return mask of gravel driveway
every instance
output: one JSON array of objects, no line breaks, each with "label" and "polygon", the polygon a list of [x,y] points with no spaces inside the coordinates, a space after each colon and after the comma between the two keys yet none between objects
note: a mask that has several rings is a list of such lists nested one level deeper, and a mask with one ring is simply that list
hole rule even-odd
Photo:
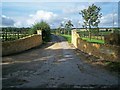
[{"label": "gravel driveway", "polygon": [[58,36],[52,35],[52,41],[47,44],[48,45],[43,45],[30,50],[26,51],[25,52],[9,56],[7,56],[2,58],[3,62],[4,62],[2,66],[3,72],[2,80],[3,84],[3,88],[86,88],[97,87],[95,88],[101,87],[105,88],[106,87],[114,87],[118,86],[118,77],[110,72],[101,68],[91,65],[80,59],[80,57],[75,54],[74,51],[75,48],[70,46],[62,37]]}]

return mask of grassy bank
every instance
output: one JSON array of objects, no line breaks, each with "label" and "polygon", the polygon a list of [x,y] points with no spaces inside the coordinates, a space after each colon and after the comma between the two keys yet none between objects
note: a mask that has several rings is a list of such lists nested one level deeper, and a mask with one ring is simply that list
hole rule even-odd
[{"label": "grassy bank", "polygon": [[64,37],[68,42],[69,43],[71,43],[71,35],[69,35],[61,34],[60,36]]},{"label": "grassy bank", "polygon": [[107,61],[102,62],[104,63],[105,67],[111,70],[111,71],[115,71],[119,73],[120,73],[120,62],[115,62]]},{"label": "grassy bank", "polygon": [[82,38],[82,39],[87,41],[88,42],[93,43],[104,44],[105,43],[104,40],[100,40],[87,38]]},{"label": "grassy bank", "polygon": [[79,59],[84,60],[90,64],[102,67],[107,70],[113,72],[119,73],[120,75],[120,62],[116,62],[105,60],[99,60],[101,59],[92,55],[89,55],[89,54],[77,49],[76,50],[76,54],[81,58]]}]

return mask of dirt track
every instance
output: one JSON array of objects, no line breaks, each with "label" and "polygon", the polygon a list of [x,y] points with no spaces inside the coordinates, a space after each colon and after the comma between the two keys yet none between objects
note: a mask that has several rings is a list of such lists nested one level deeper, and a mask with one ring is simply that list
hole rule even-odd
[{"label": "dirt track", "polygon": [[84,60],[81,60],[74,52],[74,48],[69,45],[64,39],[64,38],[52,35],[52,41],[46,45],[45,46],[41,46],[15,55],[3,57],[3,60],[4,62],[2,66],[3,66],[3,88],[7,88],[6,87],[11,88],[15,87],[20,88],[37,88],[56,87],[67,87],[71,88],[90,87],[108,87],[112,85],[112,87],[118,85],[118,79],[117,75],[114,75],[107,71],[91,65],[84,62]]}]

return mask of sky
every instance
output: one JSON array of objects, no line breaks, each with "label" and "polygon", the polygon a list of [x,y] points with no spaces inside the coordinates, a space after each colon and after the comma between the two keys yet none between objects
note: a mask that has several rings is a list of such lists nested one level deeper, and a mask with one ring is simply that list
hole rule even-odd
[{"label": "sky", "polygon": [[62,23],[64,24],[66,21],[71,20],[75,28],[77,28],[82,27],[83,23],[83,19],[81,15],[78,13],[82,10],[93,4],[93,3],[99,7],[101,7],[101,10],[102,16],[100,20],[101,21],[99,25],[99,27],[112,27],[113,25],[113,20],[114,22],[114,27],[117,27],[118,25],[118,4],[117,0],[111,0],[111,2],[109,2],[106,0],[103,1],[105,2],[98,2],[94,0],[85,0],[90,2],[80,2],[77,0],[59,0],[62,2],[60,2],[56,0],[48,0],[41,1],[35,0],[34,1],[32,0],[29,2],[26,0],[22,1],[22,0],[18,2],[18,0],[5,0],[0,3],[0,7],[2,10],[1,16],[2,22],[0,25],[1,26],[10,27],[30,27],[36,23],[42,21],[42,20],[47,22],[51,27],[52,28],[57,28],[61,25],[59,24]]}]

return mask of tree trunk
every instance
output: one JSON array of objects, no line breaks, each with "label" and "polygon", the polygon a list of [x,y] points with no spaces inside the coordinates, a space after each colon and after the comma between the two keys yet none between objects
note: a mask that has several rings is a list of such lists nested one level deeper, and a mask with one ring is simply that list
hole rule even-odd
[{"label": "tree trunk", "polygon": [[85,33],[86,31],[85,37],[87,37],[87,30],[88,32],[87,28],[84,29],[86,29]]},{"label": "tree trunk", "polygon": [[65,28],[64,30],[64,35],[65,33]]},{"label": "tree trunk", "polygon": [[68,32],[67,32],[69,36],[69,31],[70,30],[67,30]]},{"label": "tree trunk", "polygon": [[91,31],[89,31],[89,37],[91,41]]},{"label": "tree trunk", "polygon": [[99,38],[98,39],[99,35],[99,27],[97,31],[98,32],[97,37],[98,40]]},{"label": "tree trunk", "polygon": [[91,41],[91,27],[89,25],[89,37]]},{"label": "tree trunk", "polygon": [[70,35],[70,29],[68,29],[68,35]]},{"label": "tree trunk", "polygon": [[91,31],[90,20],[89,22],[89,37],[91,41]]}]

